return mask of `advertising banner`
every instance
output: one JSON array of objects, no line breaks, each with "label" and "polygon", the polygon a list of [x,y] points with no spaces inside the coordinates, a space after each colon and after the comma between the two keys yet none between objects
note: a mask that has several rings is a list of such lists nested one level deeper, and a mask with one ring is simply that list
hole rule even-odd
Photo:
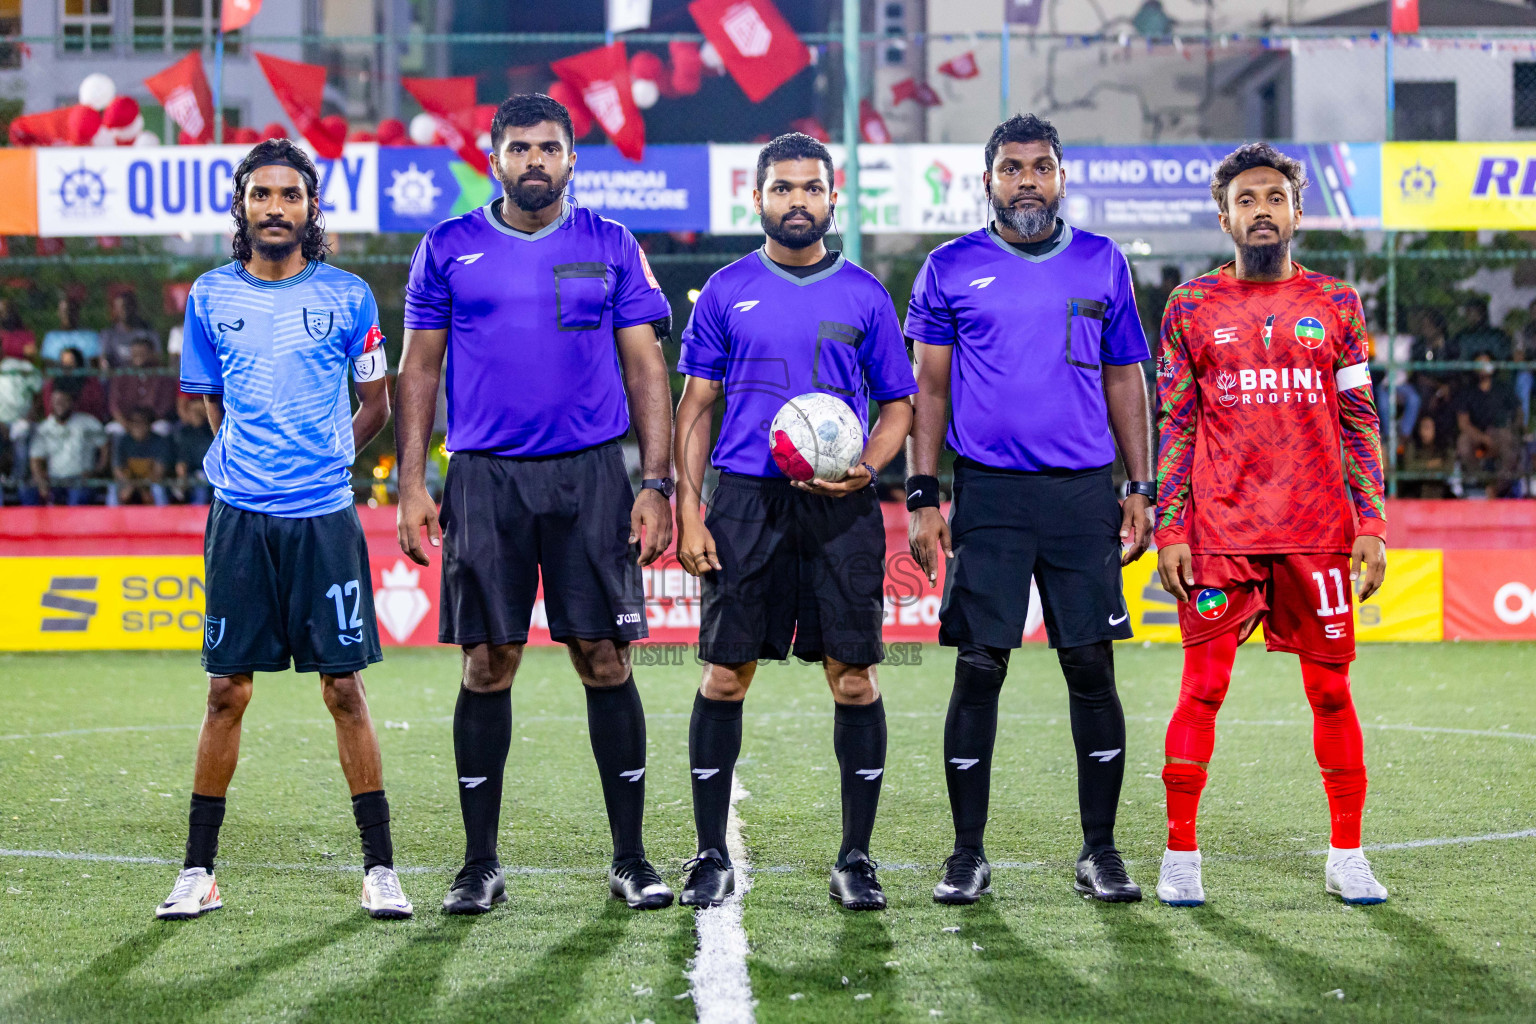
[{"label": "advertising banner", "polygon": [[[576,203],[638,232],[709,230],[709,152],[707,146],[648,146],[640,163],[625,159],[613,146],[580,146],[569,192]],[[379,151],[379,232],[423,233],[437,223],[485,205],[502,193],[496,178],[480,174],[447,147],[381,147]]]},{"label": "advertising banner", "polygon": [[0,195],[6,196],[7,201],[0,205],[0,235],[35,236],[38,232],[37,184],[35,150],[27,148],[0,148]]},{"label": "advertising banner", "polygon": [[[71,236],[197,234],[228,233],[232,227],[230,207],[234,169],[251,147],[238,145],[209,146],[46,148],[36,150],[38,233],[43,236]],[[372,233],[378,231],[378,145],[370,143],[352,143],[337,160],[316,159],[321,179],[321,208],[330,231]]]},{"label": "advertising banner", "polygon": [[[756,167],[761,145],[709,145],[710,232],[722,234],[761,234],[761,225],[753,206],[752,194],[756,186]],[[863,145],[859,147],[862,227],[863,233],[892,233],[912,230],[903,211],[907,161],[903,151],[912,147],[892,145]],[[841,168],[845,153],[841,145],[828,146],[836,169],[835,187],[841,192],[844,180]],[[840,195],[840,202],[847,204],[848,197]]]},{"label": "advertising banner", "polygon": [[200,649],[202,641],[205,597],[202,557],[189,555],[127,556],[0,558],[6,584],[3,613],[0,617],[0,650],[13,651],[35,650]]},{"label": "advertising banner", "polygon": [[1445,637],[1454,640],[1536,640],[1536,550],[1456,550],[1445,552]]},{"label": "advertising banner", "polygon": [[1536,142],[1401,142],[1382,145],[1382,227],[1395,230],[1528,230],[1536,227]]}]

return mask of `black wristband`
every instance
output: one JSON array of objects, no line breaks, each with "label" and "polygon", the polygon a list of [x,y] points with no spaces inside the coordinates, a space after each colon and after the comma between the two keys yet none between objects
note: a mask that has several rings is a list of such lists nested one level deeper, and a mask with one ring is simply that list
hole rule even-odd
[{"label": "black wristband", "polygon": [[922,508],[939,508],[940,502],[938,477],[930,475],[914,475],[907,478],[906,485],[906,502],[909,512]]}]

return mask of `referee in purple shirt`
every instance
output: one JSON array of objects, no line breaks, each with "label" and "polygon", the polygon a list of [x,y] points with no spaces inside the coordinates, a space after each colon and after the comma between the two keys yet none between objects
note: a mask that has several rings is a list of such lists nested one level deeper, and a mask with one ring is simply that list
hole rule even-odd
[{"label": "referee in purple shirt", "polygon": [[[465,656],[453,727],[459,796],[466,834],[465,862],[443,904],[447,913],[480,914],[507,897],[497,850],[503,773],[512,733],[511,687],[528,634],[540,576],[551,637],[564,643],[585,689],[589,731],[613,839],[610,891],[636,909],[667,907],[674,896],[646,858],[641,833],[645,796],[646,722],[627,647],[648,634],[641,568],[667,548],[671,536],[670,388],[659,340],[669,325],[670,309],[634,237],[624,227],[565,201],[576,158],[569,112],[548,96],[527,93],[504,101],[493,118],[491,164],[506,197],[432,227],[414,253],[406,290],[405,345],[398,381],[396,437],[400,461],[399,541],[407,555],[426,565],[421,532],[443,545],[439,641],[461,646]],[[426,455],[446,355],[449,466],[440,518],[423,482]],[[646,479],[638,496],[632,490],[618,442],[634,421]]]},{"label": "referee in purple shirt", "polygon": [[[1149,402],[1140,364],[1151,357],[1137,314],[1130,268],[1112,240],[1067,225],[1056,215],[1067,184],[1058,133],[1047,120],[1017,115],[997,126],[986,145],[984,184],[994,213],[992,224],[935,248],[915,281],[904,330],[913,343],[918,385],[909,458],[908,498],[911,550],[933,582],[940,551],[947,558],[939,643],[959,648],[944,736],[945,773],[957,839],[933,898],[940,903],[970,904],[989,891],[990,871],[983,847],[999,696],[1012,648],[1020,647],[1029,606],[1031,576],[1038,586],[1049,643],[1056,650],[1068,687],[1084,841],[1076,866],[1077,891],[1109,903],[1141,900],[1114,844],[1113,831],[1124,769],[1125,722],[1115,686],[1111,641],[1133,636],[1121,589],[1121,569],[1145,551],[1151,531],[1152,474]],[[957,454],[950,523],[938,513],[938,458],[945,442]],[[1117,441],[1130,479],[1127,497],[1117,503],[1111,476]]]}]

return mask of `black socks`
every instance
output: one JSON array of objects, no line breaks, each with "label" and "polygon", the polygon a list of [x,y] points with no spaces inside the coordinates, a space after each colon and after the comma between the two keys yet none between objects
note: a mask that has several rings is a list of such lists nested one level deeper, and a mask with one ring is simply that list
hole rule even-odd
[{"label": "black socks", "polygon": [[867,705],[834,704],[834,749],[840,766],[842,809],[842,843],[836,866],[842,867],[849,852],[856,849],[868,854],[879,799],[886,760],[887,730],[882,697]]},{"label": "black socks", "polygon": [[218,845],[218,834],[225,814],[226,802],[225,797],[211,797],[192,793],[189,814],[189,831],[183,869],[201,867],[212,874]]},{"label": "black socks", "polygon": [[603,688],[585,687],[590,738],[598,769],[612,837],[614,863],[644,857],[642,830],[645,796],[644,779],[646,764],[646,724],[640,696],[632,675],[622,685]]},{"label": "black socks", "polygon": [[511,738],[512,716],[510,688],[490,693],[479,693],[461,687],[454,713],[453,736],[461,809],[466,835],[466,861],[496,861],[503,775]]},{"label": "black socks", "polygon": [[393,869],[393,850],[391,833],[389,828],[390,814],[385,791],[381,789],[355,795],[351,798],[355,822],[360,833],[365,873],[377,865]]},{"label": "black socks", "polygon": [[1116,691],[1111,641],[1095,644],[1058,650],[1058,657],[1068,685],[1072,736],[1076,750],[1080,815],[1084,838],[1084,854],[1114,846],[1113,832],[1124,774],[1126,730],[1122,708]]},{"label": "black socks", "polygon": [[999,698],[1006,672],[1008,654],[1006,650],[963,644],[956,663],[954,687],[945,723],[943,756],[946,782],[956,834],[955,846],[981,852],[989,805],[991,765],[996,734]]},{"label": "black socks", "polygon": [[734,768],[741,748],[743,701],[712,700],[696,692],[689,730],[689,754],[694,813],[699,851],[714,849],[729,863],[726,834]]}]

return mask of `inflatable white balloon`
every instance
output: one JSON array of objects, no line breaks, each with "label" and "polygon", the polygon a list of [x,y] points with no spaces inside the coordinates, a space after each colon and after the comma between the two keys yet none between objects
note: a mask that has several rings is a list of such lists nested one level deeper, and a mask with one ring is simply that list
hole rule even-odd
[{"label": "inflatable white balloon", "polygon": [[116,134],[114,130],[106,127],[100,127],[90,141],[90,145],[95,146],[115,146],[117,142]]},{"label": "inflatable white balloon", "polygon": [[437,136],[436,120],[431,114],[424,112],[414,116],[409,123],[408,134],[413,143],[422,146],[429,146],[433,144]]},{"label": "inflatable white balloon", "polygon": [[151,147],[160,145],[160,140],[156,133],[149,131],[141,131],[133,140],[132,145],[136,147]]},{"label": "inflatable white balloon", "polygon": [[659,86],[656,82],[648,79],[635,79],[632,83],[632,97],[637,107],[643,110],[652,108],[660,98]]},{"label": "inflatable white balloon", "polygon": [[723,73],[725,69],[724,62],[717,50],[712,43],[706,41],[701,47],[699,53],[701,61],[712,71],[716,73]]},{"label": "inflatable white balloon", "polygon": [[492,147],[492,135],[488,132],[482,132],[476,137],[475,144],[478,149],[488,152]]},{"label": "inflatable white balloon", "polygon": [[78,99],[80,103],[98,111],[104,110],[116,96],[115,84],[109,76],[99,71],[86,76],[79,86]]}]

